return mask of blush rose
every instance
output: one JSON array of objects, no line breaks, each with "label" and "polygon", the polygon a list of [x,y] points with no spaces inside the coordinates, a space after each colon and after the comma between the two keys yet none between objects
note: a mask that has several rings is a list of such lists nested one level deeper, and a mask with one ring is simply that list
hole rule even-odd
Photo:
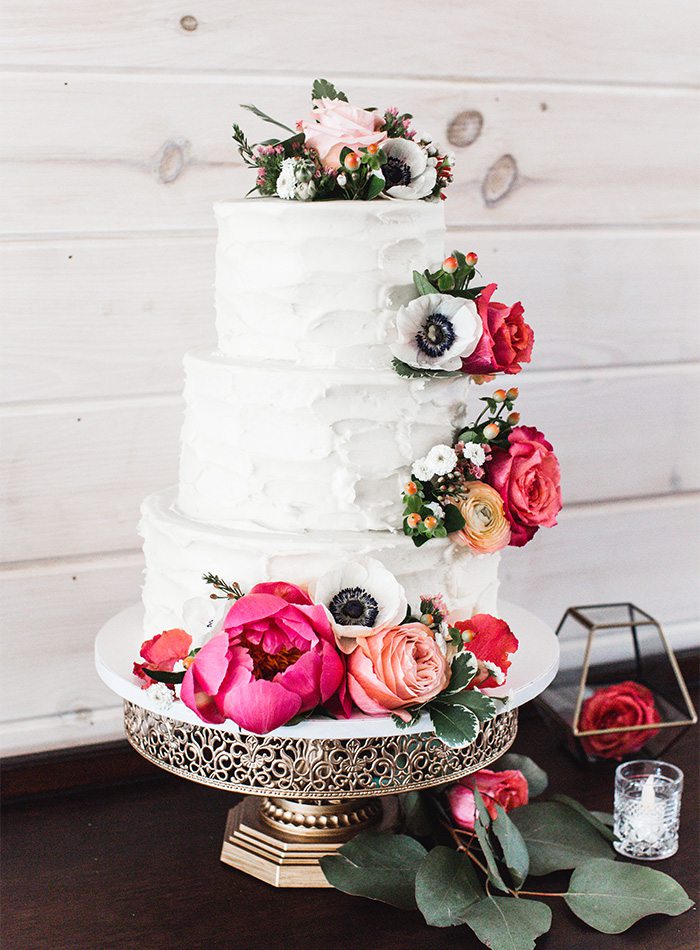
[{"label": "blush rose", "polygon": [[421,622],[384,627],[371,636],[358,640],[356,649],[348,658],[348,687],[351,698],[359,709],[372,716],[395,712],[401,717],[401,711],[407,707],[424,703],[438,695],[449,683],[449,665],[438,647],[431,630]]},{"label": "blush rose", "polygon": [[[646,687],[633,681],[625,681],[620,683],[598,689],[583,704],[579,721],[580,731],[652,724],[662,721],[652,694]],[[638,731],[613,733],[582,737],[582,744],[589,754],[603,758],[621,759],[624,755],[638,751],[660,731],[646,728]]]},{"label": "blush rose", "polygon": [[524,309],[521,303],[517,302],[510,306],[490,300],[497,287],[496,283],[486,286],[476,299],[477,309],[483,325],[483,334],[473,353],[462,360],[462,368],[465,373],[484,375],[496,373],[517,374],[522,370],[521,363],[530,363],[534,340],[534,331],[523,319]]},{"label": "blush rose", "polygon": [[340,154],[345,146],[355,150],[375,144],[379,145],[387,139],[387,133],[380,130],[384,120],[379,114],[355,107],[339,99],[322,98],[314,102],[314,109],[308,118],[301,120],[300,125],[305,137],[306,144],[316,149],[325,168],[334,170],[340,168]]},{"label": "blush rose", "polygon": [[481,795],[491,819],[497,818],[496,804],[501,805],[506,812],[527,804],[528,800],[528,785],[524,776],[519,770],[505,770],[500,772],[484,769],[462,779],[447,790],[447,796],[453,819],[458,827],[472,831],[476,821],[477,809],[474,791],[475,786]]},{"label": "blush rose", "polygon": [[508,438],[509,446],[508,451],[494,447],[492,458],[487,468],[486,479],[502,497],[506,516],[511,526],[511,546],[524,546],[541,526],[551,527],[557,524],[557,516],[562,507],[560,466],[552,446],[540,431],[532,427],[518,426],[511,430]]}]

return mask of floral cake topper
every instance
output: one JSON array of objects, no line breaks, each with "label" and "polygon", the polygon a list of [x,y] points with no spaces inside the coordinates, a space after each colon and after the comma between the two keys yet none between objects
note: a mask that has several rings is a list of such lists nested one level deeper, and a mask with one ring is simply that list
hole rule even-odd
[{"label": "floral cake topper", "polygon": [[312,107],[308,115],[297,120],[295,129],[271,117],[253,105],[241,105],[259,118],[285,131],[287,136],[271,138],[257,144],[250,144],[239,125],[233,124],[233,139],[245,164],[257,172],[256,183],[249,193],[300,201],[350,199],[370,200],[380,198],[407,200],[431,200],[445,197],[444,190],[451,181],[454,159],[425,134],[419,134],[411,125],[412,115],[393,106],[381,111],[374,107],[362,108],[349,103],[346,95],[327,80],[319,79],[312,84]]}]

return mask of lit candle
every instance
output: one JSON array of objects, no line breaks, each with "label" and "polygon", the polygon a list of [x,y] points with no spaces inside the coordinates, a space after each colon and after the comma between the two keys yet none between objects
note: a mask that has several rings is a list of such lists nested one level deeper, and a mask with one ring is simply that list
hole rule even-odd
[{"label": "lit candle", "polygon": [[639,812],[631,817],[630,822],[639,839],[653,845],[661,837],[663,825],[663,804],[656,799],[653,775],[649,775],[642,787]]},{"label": "lit candle", "polygon": [[677,851],[680,807],[683,782],[683,775],[681,771],[668,763],[639,760],[620,764],[616,771],[614,817],[615,848],[620,854],[640,860],[657,860],[669,857]]}]

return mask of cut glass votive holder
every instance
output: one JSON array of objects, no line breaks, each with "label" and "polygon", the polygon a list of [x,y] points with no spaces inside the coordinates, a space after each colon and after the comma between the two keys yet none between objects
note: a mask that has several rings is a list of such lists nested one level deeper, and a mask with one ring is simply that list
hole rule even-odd
[{"label": "cut glass votive holder", "polygon": [[614,819],[615,847],[617,852],[626,857],[639,860],[662,860],[675,854],[678,848],[678,833],[683,780],[683,772],[675,766],[660,761],[637,760],[619,764],[615,774]]}]

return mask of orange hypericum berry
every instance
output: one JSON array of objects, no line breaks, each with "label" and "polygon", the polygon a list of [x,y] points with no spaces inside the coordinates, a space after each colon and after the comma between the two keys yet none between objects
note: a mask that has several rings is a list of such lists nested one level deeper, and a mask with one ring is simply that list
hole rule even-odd
[{"label": "orange hypericum berry", "polygon": [[474,252],[469,252],[465,257],[466,263],[470,266],[475,266],[478,260],[478,255]]},{"label": "orange hypericum berry", "polygon": [[514,400],[518,398],[519,394],[519,390],[517,387],[513,387],[507,390],[507,396],[510,400]]},{"label": "orange hypericum berry", "polygon": [[409,527],[414,528],[422,521],[421,516],[417,513],[413,513],[408,516],[407,521]]},{"label": "orange hypericum berry", "polygon": [[496,401],[501,402],[505,401],[507,395],[505,389],[499,389],[494,392],[493,397]]},{"label": "orange hypericum berry", "polygon": [[509,414],[507,418],[507,422],[511,425],[516,425],[520,421],[521,415],[519,412],[515,411]]},{"label": "orange hypericum berry", "polygon": [[458,263],[457,259],[453,256],[448,256],[443,260],[442,267],[443,270],[448,273],[454,273],[458,267]]},{"label": "orange hypericum berry", "polygon": [[183,660],[183,664],[185,668],[186,669],[190,669],[189,668],[193,663],[196,657],[192,656],[186,656]]},{"label": "orange hypericum berry", "polygon": [[484,435],[488,441],[495,439],[500,433],[500,428],[498,424],[493,422],[486,425],[484,429]]},{"label": "orange hypericum berry", "polygon": [[375,155],[378,151],[379,148],[377,144],[374,143],[367,146],[367,152],[371,155]]},{"label": "orange hypericum berry", "polygon": [[418,492],[417,486],[414,481],[409,481],[404,487],[405,493],[409,495],[414,495]]},{"label": "orange hypericum berry", "polygon": [[471,642],[474,638],[474,632],[468,629],[462,632],[461,637],[462,641],[466,643]]},{"label": "orange hypericum berry", "polygon": [[429,627],[433,625],[434,621],[434,616],[430,612],[421,616],[421,622],[425,625]]},{"label": "orange hypericum berry", "polygon": [[428,530],[433,530],[437,525],[437,520],[433,515],[425,517],[425,525]]},{"label": "orange hypericum berry", "polygon": [[360,165],[360,156],[354,152],[350,152],[346,157],[344,161],[344,167],[350,171],[354,171],[358,169]]},{"label": "orange hypericum berry", "polygon": [[483,384],[492,382],[495,378],[495,374],[474,374],[472,377],[473,382],[477,385],[481,385]]}]

